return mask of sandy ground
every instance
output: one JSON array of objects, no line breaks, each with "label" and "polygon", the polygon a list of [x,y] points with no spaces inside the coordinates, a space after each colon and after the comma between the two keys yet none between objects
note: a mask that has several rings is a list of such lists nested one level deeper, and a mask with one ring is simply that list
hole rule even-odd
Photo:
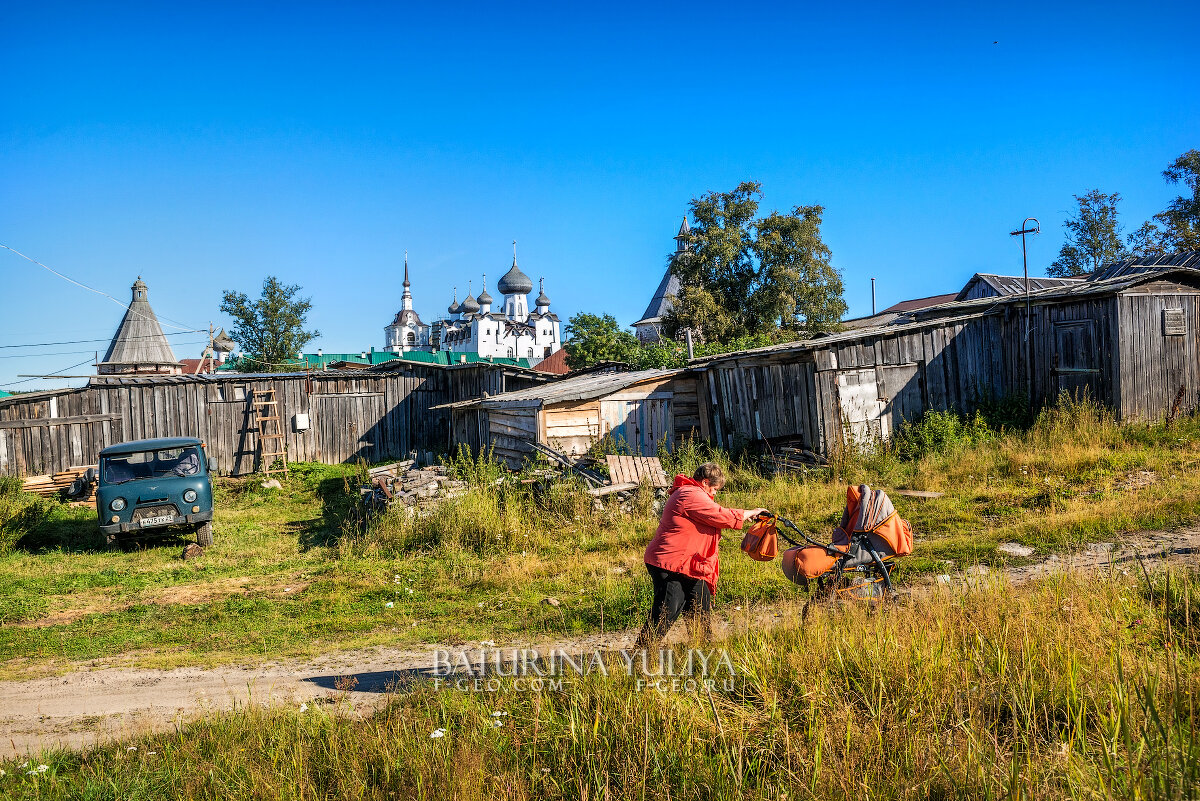
[{"label": "sandy ground", "polygon": [[[448,652],[453,662],[464,646],[429,646],[407,649],[375,649],[332,653],[315,661],[267,663],[246,667],[198,668],[159,670],[124,668],[82,669],[65,675],[22,682],[0,682],[0,756],[22,755],[53,747],[84,747],[123,737],[166,732],[210,711],[233,709],[251,704],[296,704],[339,698],[358,711],[368,711],[381,702],[390,687],[431,678],[437,651]],[[1200,526],[1171,532],[1140,532],[1113,543],[1096,544],[1077,554],[1035,559],[1005,570],[1007,580],[1019,584],[1068,570],[1094,571],[1108,569],[1127,571],[1155,570],[1165,562],[1200,564]],[[622,631],[557,641],[509,642],[496,644],[502,648],[534,648],[544,653],[553,648],[579,653],[630,647],[635,631]],[[767,625],[780,614],[765,608],[751,618],[732,609],[733,620],[718,614],[715,626],[718,639],[737,629]],[[982,580],[985,570],[973,569],[965,575],[941,576],[940,583],[958,587]],[[481,644],[467,644],[477,656]],[[681,625],[672,638],[686,636]]]}]

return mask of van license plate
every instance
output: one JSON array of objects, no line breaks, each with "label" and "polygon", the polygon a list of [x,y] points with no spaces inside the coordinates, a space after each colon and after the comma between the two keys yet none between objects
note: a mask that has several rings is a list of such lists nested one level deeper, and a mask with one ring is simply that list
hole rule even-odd
[{"label": "van license plate", "polygon": [[140,527],[147,527],[161,525],[167,525],[173,523],[174,517],[170,515],[160,516],[144,518],[140,522]]}]

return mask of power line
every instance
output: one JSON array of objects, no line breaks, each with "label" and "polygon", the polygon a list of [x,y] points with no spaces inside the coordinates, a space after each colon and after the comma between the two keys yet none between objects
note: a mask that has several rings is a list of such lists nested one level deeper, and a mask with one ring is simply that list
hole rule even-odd
[{"label": "power line", "polygon": [[[59,345],[94,343],[111,342],[112,337],[107,338],[74,340],[50,342],[20,344],[0,345],[0,349],[5,349],[29,347],[54,346]],[[174,332],[164,334],[163,336],[179,336],[194,333],[206,333],[208,329],[197,329],[193,330]],[[157,335],[146,335],[144,336],[136,336],[124,337],[128,340],[141,339],[158,339]],[[179,344],[195,344],[193,343],[176,343]]]},{"label": "power line", "polygon": [[[25,358],[31,358],[62,355],[75,355],[83,353],[94,353],[93,349],[84,351],[75,351],[44,353],[22,354],[16,354],[0,355],[0,359]],[[174,343],[179,346],[202,344],[207,344],[207,341],[193,341],[195,342]]]},{"label": "power line", "polygon": [[[10,251],[24,259],[75,285],[88,291],[97,294],[110,300],[128,311],[132,311],[131,307],[109,294],[89,286],[69,277],[5,244],[0,243],[0,247]],[[200,330],[182,323],[175,325],[169,322],[169,326],[188,332],[194,332]],[[133,312],[144,319],[153,319],[137,312]],[[171,321],[169,317],[162,316],[163,320]],[[178,323],[178,321],[171,322]]]},{"label": "power line", "polygon": [[[79,363],[60,369],[48,375],[54,375],[59,374],[83,365],[91,363],[91,360],[86,359]],[[8,385],[10,387],[36,380],[38,380],[42,377],[34,377],[18,381]]]}]

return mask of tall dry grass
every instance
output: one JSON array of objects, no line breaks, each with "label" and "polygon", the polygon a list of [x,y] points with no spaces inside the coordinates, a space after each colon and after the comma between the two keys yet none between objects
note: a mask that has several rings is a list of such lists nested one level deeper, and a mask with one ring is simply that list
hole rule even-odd
[{"label": "tall dry grass", "polygon": [[663,692],[641,688],[621,673],[568,679],[560,691],[520,692],[506,679],[497,693],[460,693],[419,683],[399,689],[378,713],[360,721],[333,698],[329,705],[248,710],[212,716],[167,735],[76,753],[43,754],[47,772],[31,777],[8,761],[0,789],[14,798],[88,797],[549,799],[556,798],[1120,798],[1179,799],[1196,797],[1200,784],[1200,741],[1196,734],[1200,581],[1195,573],[1170,572],[1147,584],[1132,577],[1066,577],[1019,589],[998,584],[961,595],[944,593],[881,614],[859,606],[832,607],[769,632],[750,630],[724,644],[737,673],[732,690]]}]

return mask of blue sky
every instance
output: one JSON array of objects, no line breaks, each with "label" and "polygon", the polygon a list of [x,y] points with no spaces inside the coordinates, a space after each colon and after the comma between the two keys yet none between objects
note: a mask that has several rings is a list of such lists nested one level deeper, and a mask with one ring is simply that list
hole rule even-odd
[{"label": "blue sky", "polygon": [[[1169,161],[1200,142],[1200,87],[1189,37],[1200,21],[1198,4],[947,5],[645,4],[410,5],[385,3],[98,4],[4,3],[5,48],[0,49],[0,242],[124,301],[137,274],[148,282],[155,311],[186,327],[227,324],[218,311],[222,288],[255,294],[269,273],[305,287],[326,353],[381,346],[384,327],[399,307],[402,254],[408,249],[417,309],[427,320],[486,272],[490,287],[509,265],[513,238],[526,273],[546,277],[546,290],[563,319],[579,311],[610,312],[625,324],[637,319],[661,277],[676,228],[690,198],[753,178],[765,184],[765,210],[816,203],[826,206],[823,234],[844,277],[852,316],[870,312],[870,276],[878,279],[879,304],[956,289],[975,271],[1020,273],[1020,245],[1007,235],[1028,215],[1042,219],[1044,234],[1030,243],[1031,272],[1041,273],[1057,252],[1073,196],[1094,188],[1123,193],[1122,219],[1130,230],[1178,194],[1159,175]],[[0,250],[0,345],[110,338],[122,314],[119,306]],[[18,383],[17,374],[59,371],[106,347],[101,343],[0,349],[0,387],[50,388],[59,382]],[[172,336],[178,357],[198,355],[199,335]]]}]

